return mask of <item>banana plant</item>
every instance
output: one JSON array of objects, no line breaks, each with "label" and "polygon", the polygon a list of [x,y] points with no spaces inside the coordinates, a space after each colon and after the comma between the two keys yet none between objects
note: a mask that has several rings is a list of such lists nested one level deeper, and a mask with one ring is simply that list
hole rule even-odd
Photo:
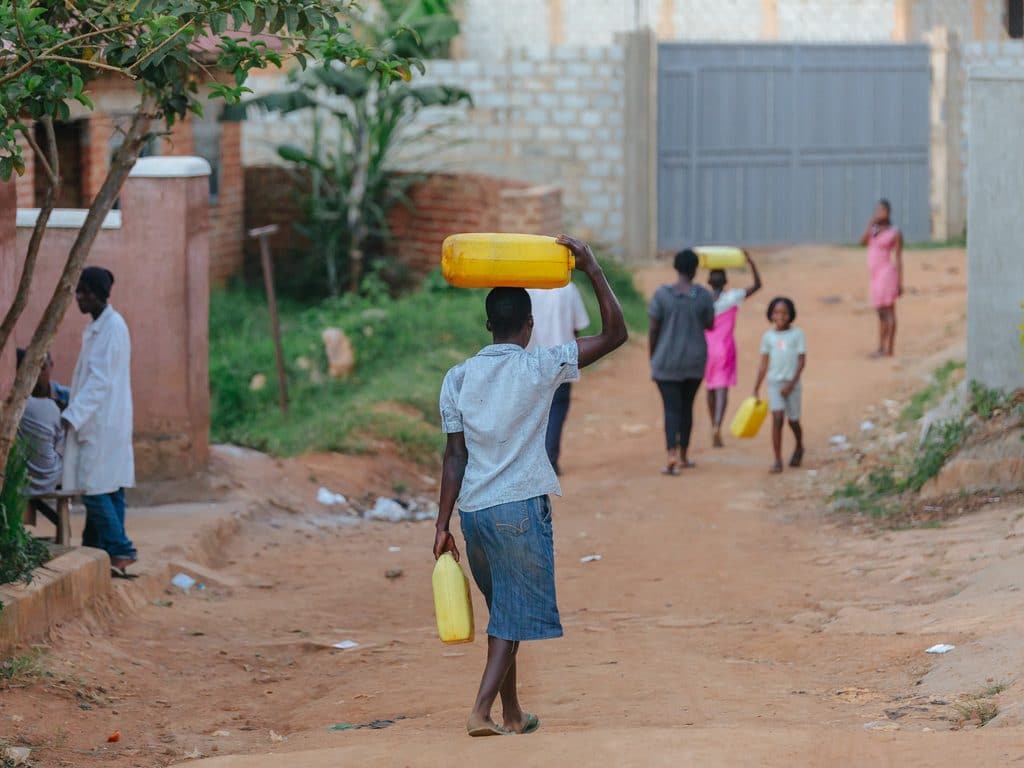
[{"label": "banana plant", "polygon": [[[391,208],[398,203],[409,205],[407,190],[421,175],[397,172],[393,165],[396,152],[401,151],[405,162],[414,161],[415,149],[429,147],[429,138],[446,128],[446,121],[434,119],[427,126],[415,120],[421,110],[449,108],[473,102],[468,90],[448,85],[415,85],[409,70],[402,70],[400,78],[389,82],[374,76],[374,60],[344,64],[328,60],[317,66],[290,74],[288,90],[255,97],[225,111],[225,119],[241,119],[249,108],[282,114],[309,112],[312,131],[309,146],[285,145],[278,147],[279,157],[308,174],[307,219],[299,228],[311,243],[318,261],[324,265],[329,294],[339,296],[347,279],[347,290],[357,292],[364,273],[368,251],[384,251],[391,238],[387,217]],[[416,60],[440,52],[459,30],[447,0],[419,0],[415,2],[384,1],[384,20],[365,17],[354,25],[355,34],[395,56],[398,49],[418,52]]]}]

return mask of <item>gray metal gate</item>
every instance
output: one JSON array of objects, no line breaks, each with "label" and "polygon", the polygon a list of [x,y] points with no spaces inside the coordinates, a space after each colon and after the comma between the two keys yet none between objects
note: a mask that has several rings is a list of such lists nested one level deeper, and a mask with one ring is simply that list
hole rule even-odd
[{"label": "gray metal gate", "polygon": [[908,240],[925,240],[929,234],[929,54],[926,45],[852,45],[698,44],[668,43],[659,45],[658,84],[658,244],[662,249],[677,249],[690,244],[719,242],[752,245],[805,242],[852,242],[858,238],[877,198],[891,199],[894,218]]}]

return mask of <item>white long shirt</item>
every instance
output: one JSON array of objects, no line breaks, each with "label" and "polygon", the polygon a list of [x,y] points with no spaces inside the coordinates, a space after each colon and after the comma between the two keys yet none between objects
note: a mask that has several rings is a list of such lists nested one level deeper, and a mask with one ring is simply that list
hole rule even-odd
[{"label": "white long shirt", "polygon": [[575,340],[575,333],[581,331],[589,325],[590,321],[579,291],[572,282],[563,287],[554,289],[527,289],[531,299],[534,322],[533,333],[527,350],[531,351],[565,344]]},{"label": "white long shirt", "polygon": [[91,322],[83,332],[82,345],[73,376],[70,401],[62,416],[70,424],[64,458],[63,489],[92,495],[110,493],[135,484],[132,439],[133,413],[130,380],[130,338],[127,326],[121,315],[108,305],[99,317]]}]

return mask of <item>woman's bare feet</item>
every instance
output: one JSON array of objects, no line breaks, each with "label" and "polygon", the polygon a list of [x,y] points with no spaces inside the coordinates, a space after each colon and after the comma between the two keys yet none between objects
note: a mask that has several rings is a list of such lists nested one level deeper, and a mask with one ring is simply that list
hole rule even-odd
[{"label": "woman's bare feet", "polygon": [[714,448],[720,448],[724,447],[720,428],[713,431],[712,442]]},{"label": "woman's bare feet", "polygon": [[789,466],[795,468],[801,466],[804,454],[804,450],[802,446],[798,446],[794,451],[790,461]]}]

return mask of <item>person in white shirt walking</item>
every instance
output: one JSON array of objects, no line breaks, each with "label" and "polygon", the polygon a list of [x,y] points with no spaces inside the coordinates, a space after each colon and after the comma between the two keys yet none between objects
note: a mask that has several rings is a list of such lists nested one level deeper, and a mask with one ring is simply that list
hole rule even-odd
[{"label": "person in white shirt walking", "polygon": [[121,315],[107,303],[114,280],[111,271],[98,267],[88,267],[83,272],[76,290],[78,309],[94,318],[83,333],[82,346],[73,376],[69,406],[61,415],[68,434],[64,462],[63,488],[82,492],[87,515],[82,545],[104,549],[109,554],[114,572],[126,576],[125,569],[137,561],[137,551],[125,531],[125,508],[124,489],[134,485],[134,460],[132,444],[133,413],[130,380],[130,338],[127,326]]},{"label": "person in white shirt walking", "polygon": [[[532,313],[534,320],[534,331],[527,350],[531,351],[559,346],[573,341],[591,323],[579,291],[571,281],[564,287],[553,289],[527,289],[532,305]],[[561,475],[559,464],[562,433],[570,405],[572,384],[566,381],[557,388],[552,401],[545,439],[545,449],[556,475]]]}]

